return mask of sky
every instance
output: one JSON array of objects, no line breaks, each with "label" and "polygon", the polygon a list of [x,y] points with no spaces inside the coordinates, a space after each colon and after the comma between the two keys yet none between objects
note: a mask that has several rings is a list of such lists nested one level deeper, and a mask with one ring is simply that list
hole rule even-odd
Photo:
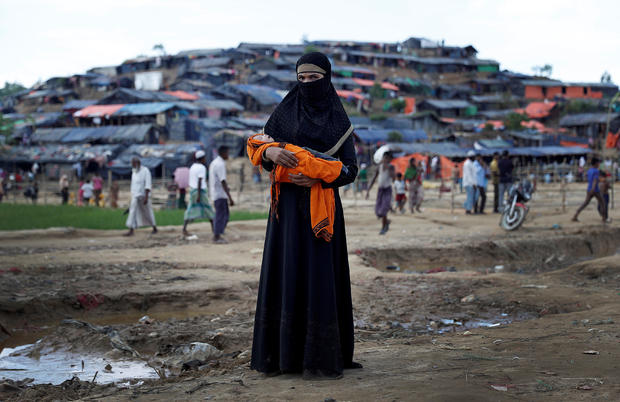
[{"label": "sky", "polygon": [[187,49],[236,47],[241,42],[300,43],[302,38],[383,42],[399,42],[413,36],[445,41],[446,45],[473,45],[479,52],[478,57],[498,60],[500,68],[531,74],[533,66],[548,64],[553,66],[553,78],[576,82],[599,82],[603,72],[608,71],[615,83],[620,83],[620,1],[614,0],[443,0],[425,1],[411,0],[305,1],[237,0],[217,1],[195,0],[47,0],[0,0],[0,87],[7,81],[30,86],[38,80],[81,73],[95,66],[115,65],[141,54],[154,55],[153,44],[161,43],[170,54]]}]

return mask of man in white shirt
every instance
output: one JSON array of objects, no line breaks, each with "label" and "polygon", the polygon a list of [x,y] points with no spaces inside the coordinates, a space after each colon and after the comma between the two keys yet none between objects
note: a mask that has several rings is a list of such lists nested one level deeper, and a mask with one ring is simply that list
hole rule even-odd
[{"label": "man in white shirt", "polygon": [[195,161],[189,169],[189,177],[190,201],[184,215],[183,235],[187,237],[191,235],[187,232],[187,226],[189,222],[198,219],[208,218],[213,225],[212,219],[214,215],[213,211],[209,203],[206,190],[207,184],[206,180],[207,174],[205,165],[206,161],[206,154],[202,149],[195,153],[194,157]]},{"label": "man in white shirt", "polygon": [[231,196],[226,180],[226,166],[225,162],[228,158],[228,147],[222,146],[218,148],[218,157],[213,160],[209,167],[209,192],[214,201],[215,213],[215,217],[213,225],[214,239],[215,243],[223,243],[227,242],[220,236],[223,234],[229,218],[229,209],[228,205],[233,206],[234,202]]},{"label": "man in white shirt", "polygon": [[462,182],[465,189],[467,198],[464,207],[466,211],[466,214],[471,214],[474,206],[475,198],[475,190],[476,186],[475,169],[473,160],[475,156],[475,151],[471,150],[467,154],[467,158],[463,166],[463,180]]},{"label": "man in white shirt", "polygon": [[149,196],[152,190],[151,175],[149,169],[141,165],[139,157],[133,157],[131,162],[132,166],[131,189],[131,202],[129,210],[129,215],[127,219],[126,224],[129,230],[124,236],[132,236],[136,228],[143,226],[152,226],[154,235],[157,231],[154,214],[152,209],[151,200]]}]

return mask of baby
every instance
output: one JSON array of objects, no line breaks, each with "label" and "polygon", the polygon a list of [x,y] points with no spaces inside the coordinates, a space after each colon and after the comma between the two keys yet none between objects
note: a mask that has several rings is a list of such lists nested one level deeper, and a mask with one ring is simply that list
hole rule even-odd
[{"label": "baby", "polygon": [[[263,153],[269,147],[275,146],[283,148],[295,154],[298,161],[297,167],[291,169],[276,164],[271,174],[272,188],[272,212],[277,218],[277,200],[279,195],[280,183],[291,183],[289,175],[302,174],[311,178],[319,179],[324,182],[330,183],[337,179],[346,167],[339,161],[327,155],[305,148],[286,143],[275,142],[273,138],[265,134],[255,134],[248,139],[247,148],[249,158],[254,166],[261,166]],[[330,241],[333,234],[333,227],[335,208],[335,201],[333,189],[323,187],[320,181],[311,187],[310,196],[310,212],[312,229],[316,237]]]}]

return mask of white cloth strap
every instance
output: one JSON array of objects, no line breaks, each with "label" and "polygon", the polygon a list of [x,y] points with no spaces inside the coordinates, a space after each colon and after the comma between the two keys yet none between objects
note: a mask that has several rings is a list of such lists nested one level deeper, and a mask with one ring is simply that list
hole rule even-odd
[{"label": "white cloth strap", "polygon": [[353,126],[351,125],[347,131],[345,133],[339,140],[332,148],[325,152],[326,155],[332,156],[338,151],[345,141],[346,141],[353,131]]}]

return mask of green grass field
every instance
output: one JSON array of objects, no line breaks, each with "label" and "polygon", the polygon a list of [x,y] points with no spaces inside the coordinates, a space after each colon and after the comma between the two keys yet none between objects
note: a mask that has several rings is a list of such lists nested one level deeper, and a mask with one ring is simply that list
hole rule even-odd
[{"label": "green grass field", "polygon": [[[40,229],[54,227],[68,227],[105,230],[114,229],[126,229],[125,223],[127,216],[123,214],[123,209],[117,209],[90,207],[80,207],[65,205],[34,205],[1,203],[0,208],[0,230],[11,230]],[[184,210],[162,210],[155,212],[156,221],[158,226],[182,225]],[[231,221],[262,219],[267,219],[268,213],[258,212],[238,211],[232,210],[230,217]]]}]

